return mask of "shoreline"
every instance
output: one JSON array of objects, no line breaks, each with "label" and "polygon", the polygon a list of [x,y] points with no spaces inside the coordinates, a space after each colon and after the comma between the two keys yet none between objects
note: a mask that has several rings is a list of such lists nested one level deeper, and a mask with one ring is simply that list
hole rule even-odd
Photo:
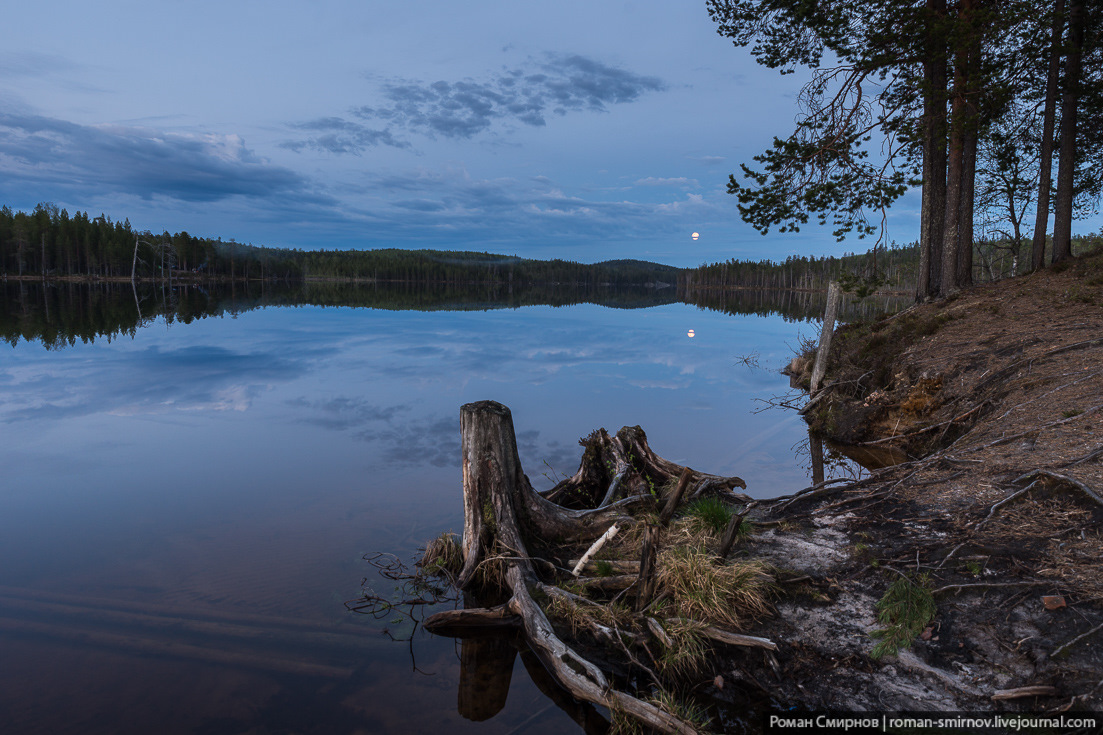
[{"label": "shoreline", "polygon": [[[1095,253],[1036,274],[979,286],[937,303],[922,304],[877,322],[838,327],[824,387],[805,419],[826,438],[869,449],[891,448],[906,455],[903,463],[876,470],[860,482],[817,486],[798,496],[767,501],[754,516],[769,529],[751,538],[745,553],[794,572],[773,617],[752,632],[777,638],[783,676],[770,685],[774,695],[805,708],[826,709],[839,700],[856,710],[1049,711],[1103,709],[1103,609],[1103,570],[1098,562],[1103,542],[1103,299],[1103,253]],[[878,616],[893,585],[902,579],[930,594],[936,612],[902,637],[899,653],[875,657],[876,632],[894,628]],[[794,383],[808,378],[798,369]]]}]

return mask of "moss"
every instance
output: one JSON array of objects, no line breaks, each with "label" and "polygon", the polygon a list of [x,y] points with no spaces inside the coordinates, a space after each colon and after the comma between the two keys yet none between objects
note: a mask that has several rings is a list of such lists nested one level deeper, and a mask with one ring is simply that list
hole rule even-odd
[{"label": "moss", "polygon": [[497,530],[496,519],[493,506],[488,497],[482,504],[482,518],[484,525],[491,534],[496,534]]},{"label": "moss", "polygon": [[614,568],[610,562],[606,560],[596,560],[595,562],[596,572],[599,577],[609,577],[614,575]]}]

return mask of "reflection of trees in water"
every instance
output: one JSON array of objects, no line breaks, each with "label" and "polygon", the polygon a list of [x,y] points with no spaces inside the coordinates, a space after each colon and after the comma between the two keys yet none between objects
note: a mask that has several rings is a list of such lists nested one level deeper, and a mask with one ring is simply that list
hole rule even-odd
[{"label": "reflection of trees in water", "polygon": [[[456,311],[511,309],[536,305],[563,306],[588,303],[612,308],[633,309],[676,303],[686,303],[731,314],[780,315],[791,322],[820,319],[825,303],[824,293],[764,291],[696,291],[689,293],[673,288],[533,285],[477,284],[308,282],[295,284],[255,281],[203,286],[184,282],[98,282],[94,283],[13,281],[0,283],[0,338],[15,346],[20,340],[40,342],[51,350],[106,337],[109,341],[123,335],[133,336],[137,329],[161,317],[168,324],[239,313],[270,306],[334,306],[391,310]],[[860,304],[844,303],[841,318],[852,319],[900,309],[910,301],[904,298],[874,296]]]},{"label": "reflection of trees in water", "polygon": [[[762,316],[779,315],[787,321],[809,321],[822,319],[827,303],[827,291],[750,290],[691,289],[680,296],[684,302],[701,307],[732,314],[754,314]],[[852,295],[844,294],[839,309],[839,320],[852,321],[872,318],[882,314],[894,313],[914,303],[914,297],[901,294],[876,294],[857,301]]]},{"label": "reflection of trees in water", "polygon": [[866,467],[847,456],[809,429],[807,437],[793,446],[794,456],[809,474],[811,484],[817,485],[829,480],[845,479],[850,480],[859,480],[868,474]]}]

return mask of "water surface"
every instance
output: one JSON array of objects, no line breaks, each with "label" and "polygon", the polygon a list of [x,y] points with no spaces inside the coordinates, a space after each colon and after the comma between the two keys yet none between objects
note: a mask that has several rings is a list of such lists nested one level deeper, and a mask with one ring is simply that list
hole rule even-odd
[{"label": "water surface", "polygon": [[616,295],[601,306],[599,296],[574,294],[547,305],[519,305],[513,294],[386,296],[251,292],[228,295],[193,289],[169,290],[8,284],[0,324],[10,345],[0,351],[0,467],[0,717],[6,732],[95,733],[473,732],[483,733],[579,731],[526,671],[525,657],[504,657],[513,670],[503,710],[462,704],[459,643],[418,633],[410,645],[390,641],[408,631],[399,621],[350,615],[342,603],[357,596],[364,578],[380,592],[388,589],[361,557],[378,549],[408,559],[427,538],[463,527],[459,459],[459,406],[489,398],[512,408],[523,465],[538,489],[578,468],[578,438],[599,427],[642,426],[658,455],[711,473],[742,476],[755,497],[780,495],[808,485],[808,467],[795,450],[807,436],[804,424],[789,411],[756,412],[759,399],[785,392],[788,380],[778,373],[800,338],[816,328],[764,307],[751,315],[693,306],[663,294]]}]

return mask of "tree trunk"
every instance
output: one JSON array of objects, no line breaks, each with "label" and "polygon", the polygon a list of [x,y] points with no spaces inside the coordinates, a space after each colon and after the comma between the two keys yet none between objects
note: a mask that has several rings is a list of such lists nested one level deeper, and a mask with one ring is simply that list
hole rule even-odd
[{"label": "tree trunk", "polygon": [[1043,117],[1043,128],[1040,152],[1040,175],[1037,202],[1035,225],[1032,242],[1031,270],[1035,271],[1043,267],[1045,251],[1047,227],[1050,210],[1053,147],[1059,67],[1061,55],[1061,41],[1064,22],[1064,0],[1056,0],[1054,6]]},{"label": "tree trunk", "polygon": [[[946,203],[946,171],[947,161],[946,138],[946,95],[947,73],[944,41],[938,31],[931,33],[929,56],[924,63],[924,114],[923,183],[921,212],[920,261],[917,289],[917,299],[924,299],[938,294],[940,286]],[[945,0],[928,0],[927,7],[930,12],[932,25],[945,16]]]},{"label": "tree trunk", "polygon": [[951,103],[952,113],[949,143],[947,173],[947,186],[941,271],[939,290],[940,296],[946,296],[958,289],[957,276],[957,262],[960,243],[960,219],[962,172],[964,148],[964,134],[962,129],[964,113],[964,102],[959,92],[955,72],[955,92]]},{"label": "tree trunk", "polygon": [[1068,52],[1066,58],[1062,99],[1060,145],[1060,155],[1054,217],[1054,227],[1052,260],[1056,262],[1071,257],[1071,225],[1073,208],[1076,155],[1077,116],[1080,93],[1081,57],[1084,29],[1084,8],[1081,0],[1075,0],[1070,6],[1069,17]]},{"label": "tree trunk", "polygon": [[966,86],[967,94],[964,106],[966,121],[963,138],[961,191],[959,208],[958,243],[955,280],[959,288],[966,288],[972,285],[973,259],[974,211],[975,180],[978,142],[978,111],[976,97],[979,93],[975,69],[980,60],[979,34],[974,34],[969,56],[970,60],[966,73]]},{"label": "tree trunk", "polygon": [[957,22],[959,32],[955,37],[953,92],[951,98],[951,113],[947,173],[947,187],[941,281],[939,292],[941,296],[946,296],[956,291],[961,287],[959,262],[962,257],[960,251],[965,245],[962,240],[963,186],[965,182],[966,154],[966,140],[971,125],[975,125],[975,116],[970,116],[970,101],[968,97],[970,82],[968,74],[971,48],[973,44],[969,27],[973,21],[974,0],[961,0]]}]

